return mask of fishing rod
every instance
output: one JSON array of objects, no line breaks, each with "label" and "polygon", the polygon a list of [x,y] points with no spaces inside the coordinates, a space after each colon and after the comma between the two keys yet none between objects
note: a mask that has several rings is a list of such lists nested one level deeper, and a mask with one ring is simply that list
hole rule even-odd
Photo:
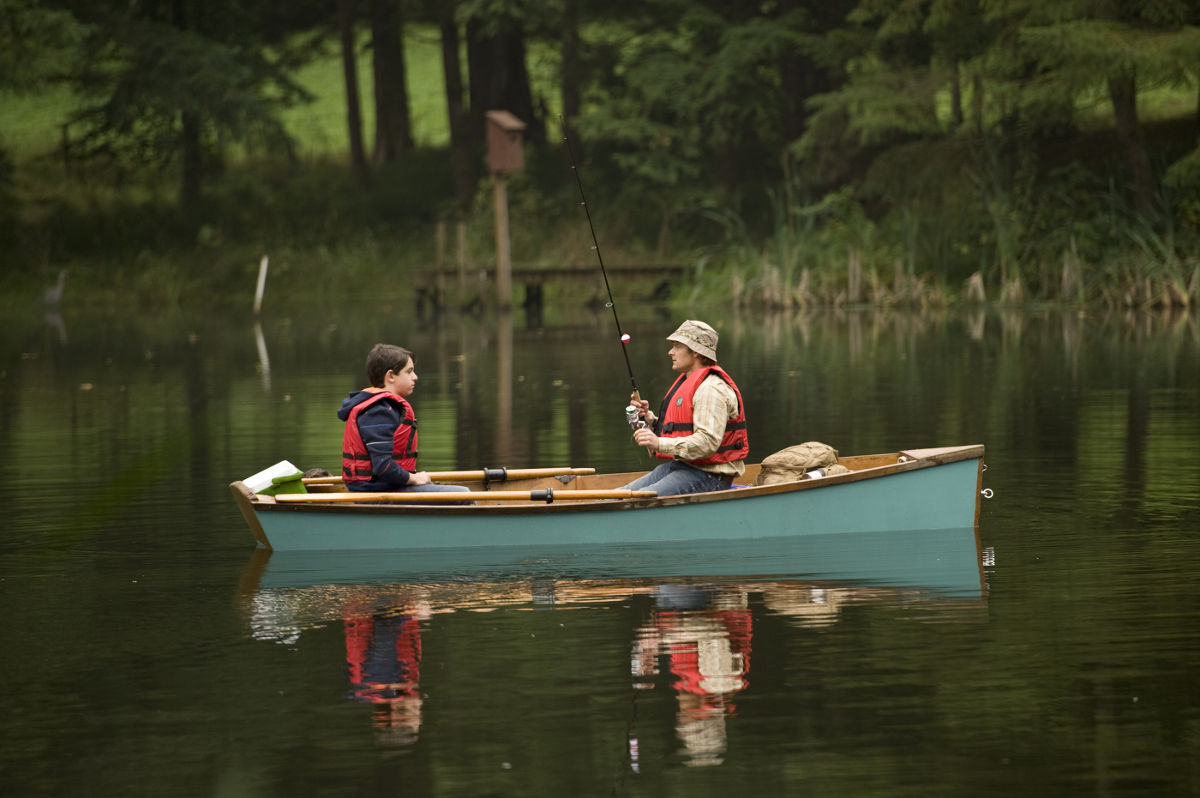
[{"label": "fishing rod", "polygon": [[[623,333],[599,246],[593,222],[586,202],[586,198],[563,118],[560,113],[558,116],[563,134],[563,138],[577,183],[593,241],[592,249],[596,252],[609,300],[607,307],[611,308],[614,318],[635,399],[640,400],[640,393],[637,388],[626,346],[631,337]],[[646,426],[645,421],[640,418],[634,405],[630,405],[626,410],[627,421],[636,430]]]}]

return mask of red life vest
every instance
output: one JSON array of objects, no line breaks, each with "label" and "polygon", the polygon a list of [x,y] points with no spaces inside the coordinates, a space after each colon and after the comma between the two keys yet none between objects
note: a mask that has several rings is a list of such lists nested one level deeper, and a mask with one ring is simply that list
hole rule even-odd
[{"label": "red life vest", "polygon": [[[740,391],[729,375],[718,366],[714,365],[695,370],[690,374],[681,375],[664,398],[655,427],[655,432],[659,437],[672,438],[690,436],[693,432],[693,400],[695,392],[703,381],[710,375],[715,374],[729,385],[737,395],[738,415],[732,420],[728,420],[717,451],[708,457],[688,462],[694,465],[702,465],[731,462],[747,458],[749,449],[744,406]],[[674,459],[670,455],[655,453],[659,459]]]},{"label": "red life vest", "polygon": [[359,414],[375,403],[386,400],[398,404],[401,416],[394,435],[393,450],[393,459],[399,467],[410,472],[416,472],[418,436],[415,415],[411,406],[404,398],[396,394],[380,390],[375,395],[355,406],[350,412],[346,421],[343,442],[343,483],[369,482],[373,476],[370,456],[362,439],[357,423]]}]

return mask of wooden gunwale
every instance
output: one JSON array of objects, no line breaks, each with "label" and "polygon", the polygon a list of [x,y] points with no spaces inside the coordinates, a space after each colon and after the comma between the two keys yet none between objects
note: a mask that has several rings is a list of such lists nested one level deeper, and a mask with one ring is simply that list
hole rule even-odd
[{"label": "wooden gunwale", "polygon": [[[532,491],[503,490],[495,491],[413,493],[357,493],[343,492],[332,494],[286,494],[275,497],[276,503],[313,503],[325,505],[366,502],[394,503],[399,502],[417,502],[434,504],[463,502],[471,500],[501,503],[507,502],[527,504],[540,503],[545,501],[531,496]],[[656,495],[653,491],[609,490],[592,491],[587,490],[561,490],[548,496],[553,501],[590,501],[619,499],[652,498]]]},{"label": "wooden gunwale", "polygon": [[[398,505],[289,503],[279,504],[269,497],[258,496],[252,507],[257,512],[287,512],[337,514],[373,514],[407,516],[434,515],[500,515],[613,512],[725,501],[741,501],[769,495],[809,490],[837,484],[844,484],[918,470],[959,461],[983,457],[983,445],[966,446],[902,451],[897,453],[840,458],[840,462],[853,469],[857,466],[867,466],[844,474],[800,481],[714,492],[660,498],[552,503],[536,502],[519,502],[466,506]],[[568,491],[571,485],[587,489],[598,487],[594,481],[622,479],[623,485],[645,472],[577,477],[565,486],[553,477],[546,480]],[[975,517],[977,525],[980,499],[977,492]],[[905,462],[898,462],[900,454],[912,458]]]},{"label": "wooden gunwale", "polygon": [[[536,479],[546,477],[591,475],[595,474],[595,468],[581,468],[564,467],[554,468],[506,469],[506,479],[494,480],[497,484],[502,484],[527,479]],[[436,472],[428,472],[432,481],[441,482],[482,481],[485,473],[482,469],[472,470]],[[306,487],[332,485],[344,485],[342,476],[302,478],[301,481]]]}]

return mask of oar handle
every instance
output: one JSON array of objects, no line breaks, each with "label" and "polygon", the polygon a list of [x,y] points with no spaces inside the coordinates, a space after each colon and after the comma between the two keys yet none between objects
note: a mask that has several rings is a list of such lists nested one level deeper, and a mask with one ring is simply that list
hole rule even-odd
[{"label": "oar handle", "polygon": [[479,492],[474,491],[434,492],[424,493],[416,492],[282,494],[274,497],[275,503],[353,503],[386,502],[454,503],[468,501],[543,501],[549,503],[553,501],[584,501],[614,499],[648,499],[657,497],[656,491],[608,490],[535,490],[531,491],[501,491]]},{"label": "oar handle", "polygon": [[[580,468],[561,467],[557,468],[507,469],[507,480],[540,478],[562,476],[582,476],[595,474],[595,468]],[[430,479],[435,482],[482,481],[487,476],[484,470],[428,472]],[[307,485],[338,484],[343,482],[342,477],[338,476],[303,478],[302,482]]]}]

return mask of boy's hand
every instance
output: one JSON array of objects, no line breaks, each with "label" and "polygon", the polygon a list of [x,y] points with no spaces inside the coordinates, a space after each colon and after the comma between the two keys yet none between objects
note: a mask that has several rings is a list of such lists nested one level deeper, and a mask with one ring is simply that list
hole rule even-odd
[{"label": "boy's hand", "polygon": [[409,477],[408,484],[414,486],[421,486],[431,484],[432,481],[427,472],[416,472],[414,473],[410,473]]}]

